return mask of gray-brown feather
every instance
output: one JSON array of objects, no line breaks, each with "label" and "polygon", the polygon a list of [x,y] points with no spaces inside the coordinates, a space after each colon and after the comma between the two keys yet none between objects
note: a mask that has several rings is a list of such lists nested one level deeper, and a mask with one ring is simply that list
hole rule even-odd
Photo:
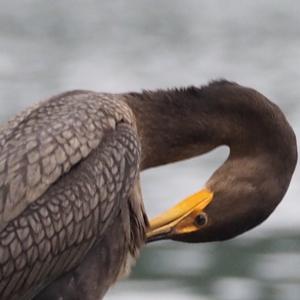
[{"label": "gray-brown feather", "polygon": [[[116,101],[110,96],[89,92],[77,91],[60,95],[40,104],[20,115],[1,128],[0,139],[0,289],[1,299],[30,299],[48,284],[79,265],[93,248],[98,245],[114,222],[124,205],[128,207],[127,217],[130,221],[130,205],[139,206],[142,198],[134,199],[137,203],[130,204],[130,194],[135,183],[139,167],[139,144],[133,118],[129,109],[124,103]],[[125,253],[133,250],[129,246],[132,241],[124,238],[120,240]],[[141,219],[139,239],[143,238],[146,220]],[[113,282],[117,278],[109,278]]]}]

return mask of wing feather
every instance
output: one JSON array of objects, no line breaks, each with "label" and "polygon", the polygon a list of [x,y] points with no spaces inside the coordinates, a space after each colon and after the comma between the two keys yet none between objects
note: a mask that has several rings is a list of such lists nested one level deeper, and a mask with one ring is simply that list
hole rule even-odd
[{"label": "wing feather", "polygon": [[20,214],[26,207],[37,199],[60,177],[67,172],[82,159],[88,156],[90,152],[99,145],[105,132],[114,129],[118,121],[128,115],[128,111],[105,95],[86,91],[73,91],[54,97],[31,108],[15,117],[0,129],[0,230],[5,227],[8,222]]},{"label": "wing feather", "polygon": [[[2,204],[2,224],[6,225],[0,232],[0,299],[29,299],[48,283],[77,266],[95,242],[101,240],[109,226],[114,223],[120,209],[128,199],[131,190],[136,179],[139,165],[140,148],[136,131],[130,123],[132,117],[126,107],[98,94],[83,92],[76,92],[54,98],[33,109],[9,129],[2,129],[2,137],[6,142],[1,141],[0,157],[5,161],[4,176],[0,183],[2,189],[8,190],[0,200]],[[84,122],[79,121],[84,113],[87,117]],[[16,160],[19,164],[18,168],[13,168]],[[30,134],[25,130],[30,123]],[[32,153],[37,152],[36,157]]]}]

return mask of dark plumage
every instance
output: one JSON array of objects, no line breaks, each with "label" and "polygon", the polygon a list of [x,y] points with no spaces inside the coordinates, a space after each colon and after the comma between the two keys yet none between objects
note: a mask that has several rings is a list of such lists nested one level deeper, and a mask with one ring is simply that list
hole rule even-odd
[{"label": "dark plumage", "polygon": [[1,299],[30,299],[41,291],[37,299],[86,299],[99,299],[107,289],[126,269],[127,258],[136,257],[143,242],[147,222],[143,210],[143,204],[139,194],[135,192],[139,184],[138,175],[140,148],[132,113],[126,104],[112,96],[83,91],[75,91],[56,96],[29,109],[8,122],[2,129],[0,134],[1,190],[1,203],[0,216],[1,220],[0,249],[0,291]]},{"label": "dark plumage", "polygon": [[141,170],[202,154],[220,145],[228,145],[231,151],[228,160],[215,172],[206,185],[208,190],[203,195],[213,194],[213,199],[200,217],[194,214],[194,208],[178,219],[167,224],[158,235],[152,223],[147,240],[166,238],[185,241],[199,242],[231,238],[259,224],[273,211],[287,190],[297,159],[296,143],[294,134],[282,113],[277,107],[256,91],[225,81],[219,81],[200,88],[193,87],[163,91],[122,94],[104,94],[85,91],[75,91],[62,94],[40,103],[15,117],[2,127],[0,132],[0,299],[100,299],[112,283],[127,272],[130,262],[135,259],[145,240],[145,234],[148,224],[144,211],[138,175]]}]

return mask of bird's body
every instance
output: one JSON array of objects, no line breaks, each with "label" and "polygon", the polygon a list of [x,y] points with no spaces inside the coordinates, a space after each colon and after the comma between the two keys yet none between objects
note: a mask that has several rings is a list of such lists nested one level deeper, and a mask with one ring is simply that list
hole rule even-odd
[{"label": "bird's body", "polygon": [[[146,226],[140,194],[134,192],[138,187],[138,169],[140,148],[133,117],[130,110],[126,104],[115,100],[113,96],[81,91],[77,91],[60,95],[29,109],[9,122],[0,132],[1,192],[0,276],[0,291],[1,299],[30,299],[52,282],[58,281],[47,289],[38,299],[60,299],[56,294],[68,299],[98,299],[125,269],[127,258],[135,257],[141,244],[143,243]],[[137,218],[132,220],[132,214]]]},{"label": "bird's body", "polygon": [[[225,81],[220,81],[201,88],[112,95],[83,91],[75,91],[59,95],[37,105],[14,118],[1,128],[0,135],[0,299],[34,299],[73,300],[80,299],[95,300],[101,298],[109,287],[122,274],[126,272],[129,262],[135,259],[144,241],[148,223],[144,211],[139,182],[139,171],[155,166],[203,154],[220,145],[228,145],[231,150],[229,158],[208,181],[206,191],[190,198],[189,205],[180,205],[168,215],[152,222],[148,240],[167,238],[185,241],[207,241],[231,238],[257,225],[269,216],[285,194],[295,167],[297,156],[295,137],[292,130],[280,110],[256,91]],[[206,215],[201,218],[197,218],[207,205]]]}]

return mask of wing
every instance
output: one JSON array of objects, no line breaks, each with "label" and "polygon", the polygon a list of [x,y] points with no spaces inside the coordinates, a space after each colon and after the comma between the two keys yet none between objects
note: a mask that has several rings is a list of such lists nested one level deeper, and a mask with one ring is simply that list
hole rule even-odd
[{"label": "wing", "polygon": [[[0,291],[1,299],[21,299],[28,292],[28,297],[49,282],[71,269],[79,263],[95,242],[100,240],[108,227],[114,221],[120,207],[120,201],[126,201],[135,180],[139,162],[139,146],[136,131],[130,123],[130,113],[120,104],[113,104],[95,94],[83,92],[62,95],[59,100],[64,99],[60,109],[50,101],[43,104],[49,109],[34,109],[5,137],[6,143],[2,143],[1,156],[8,152],[7,161],[15,157],[18,162],[18,168],[13,169],[15,162],[5,163],[5,175],[1,183],[7,192],[1,200],[4,204],[2,219],[5,225],[0,234]],[[31,129],[28,139],[25,133],[29,123]],[[31,172],[32,165],[38,165],[39,171]],[[30,148],[27,143],[34,143],[36,147]],[[15,176],[19,177],[23,177],[16,183]],[[31,155],[38,153],[33,161]],[[83,112],[87,115],[83,121],[82,117]],[[46,118],[47,126],[41,121]],[[45,115],[53,118],[51,122]],[[59,102],[55,97],[54,102]]]},{"label": "wing", "polygon": [[125,119],[130,120],[129,110],[104,95],[90,92],[74,91],[57,96],[22,113],[10,121],[0,130],[0,231],[11,220],[20,214],[26,207],[37,199],[60,177],[67,172],[82,159],[88,156],[90,152],[98,146],[102,139],[105,132],[114,129],[117,122]]}]

